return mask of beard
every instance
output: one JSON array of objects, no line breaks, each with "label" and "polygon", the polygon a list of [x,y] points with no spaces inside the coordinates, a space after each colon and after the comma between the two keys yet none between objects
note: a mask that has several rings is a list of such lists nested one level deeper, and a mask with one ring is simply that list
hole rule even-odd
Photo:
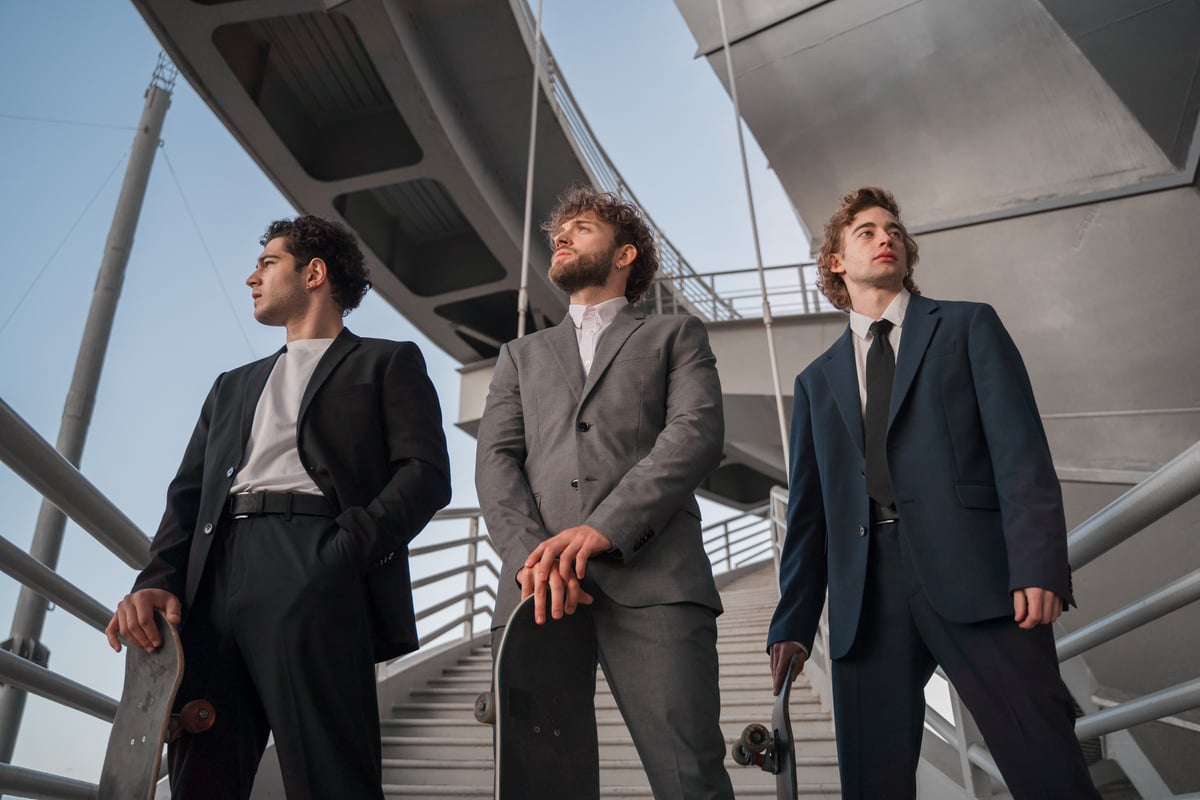
[{"label": "beard", "polygon": [[612,269],[613,257],[616,251],[615,245],[605,253],[577,254],[571,259],[562,261],[557,265],[551,265],[548,275],[554,285],[569,295],[584,289],[605,285]]}]

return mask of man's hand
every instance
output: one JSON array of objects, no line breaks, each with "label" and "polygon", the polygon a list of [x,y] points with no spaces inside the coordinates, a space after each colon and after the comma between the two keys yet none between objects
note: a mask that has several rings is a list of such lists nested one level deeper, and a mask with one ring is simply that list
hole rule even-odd
[{"label": "man's hand", "polygon": [[163,589],[143,589],[126,596],[118,605],[113,617],[104,632],[110,645],[117,653],[121,651],[119,634],[148,652],[153,652],[162,644],[154,617],[154,610],[162,610],[167,620],[178,625],[182,620],[180,600],[173,594]]},{"label": "man's hand", "polygon": [[797,656],[796,668],[791,677],[793,682],[802,669],[807,657],[803,648],[795,642],[789,641],[775,642],[770,649],[771,668],[773,680],[773,695],[778,696],[783,687],[787,674],[790,661],[793,655]]},{"label": "man's hand", "polygon": [[1049,624],[1058,619],[1062,612],[1062,599],[1051,591],[1034,587],[1028,587],[1013,591],[1014,619],[1020,628],[1028,630],[1043,624]]},{"label": "man's hand", "polygon": [[551,616],[555,619],[561,619],[564,613],[573,614],[579,604],[591,605],[594,599],[590,594],[583,590],[578,579],[573,574],[564,582],[556,565],[549,572],[544,580],[539,580],[534,570],[525,567],[518,571],[517,579],[521,586],[523,601],[531,595],[535,596],[534,604],[535,622],[540,625],[545,623],[546,598],[547,586],[550,593]]},{"label": "man's hand", "polygon": [[569,581],[574,567],[574,578],[581,579],[585,577],[587,561],[590,557],[610,551],[614,545],[608,537],[590,526],[583,525],[566,529],[554,536],[541,542],[531,553],[524,564],[525,568],[534,570],[536,579],[547,580],[550,573],[556,566],[563,581]]}]

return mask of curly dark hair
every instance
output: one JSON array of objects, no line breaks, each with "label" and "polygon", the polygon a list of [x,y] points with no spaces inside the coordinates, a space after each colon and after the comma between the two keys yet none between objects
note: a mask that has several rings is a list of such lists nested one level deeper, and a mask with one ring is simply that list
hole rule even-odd
[{"label": "curly dark hair", "polygon": [[600,192],[588,186],[572,186],[561,195],[550,217],[541,227],[547,235],[553,251],[555,234],[563,223],[586,212],[590,212],[603,222],[613,225],[616,229],[615,241],[617,246],[632,245],[638,254],[631,264],[625,294],[630,303],[637,303],[648,290],[659,267],[659,256],[654,233],[640,209],[611,192]]},{"label": "curly dark hair", "polygon": [[293,220],[285,219],[271,222],[258,242],[263,246],[273,239],[281,237],[285,239],[285,249],[295,257],[297,270],[319,257],[327,265],[332,297],[341,310],[343,318],[359,305],[363,297],[372,286],[363,254],[353,233],[341,224],[310,215],[302,215]]},{"label": "curly dark hair", "polygon": [[895,217],[900,229],[907,258],[906,271],[903,280],[904,288],[913,294],[921,294],[913,279],[914,268],[919,259],[917,244],[900,220],[900,208],[892,193],[879,187],[868,186],[860,188],[843,196],[840,207],[826,223],[824,229],[824,238],[817,260],[819,276],[817,286],[836,308],[845,311],[850,310],[851,300],[842,275],[831,271],[832,256],[844,252],[843,233],[857,214],[869,208],[878,207],[884,209]]}]

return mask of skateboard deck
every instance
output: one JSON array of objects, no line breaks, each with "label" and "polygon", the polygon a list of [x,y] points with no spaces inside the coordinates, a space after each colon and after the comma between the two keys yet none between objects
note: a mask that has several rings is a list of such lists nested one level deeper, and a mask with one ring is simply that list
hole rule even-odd
[{"label": "skateboard deck", "polygon": [[789,663],[788,671],[782,688],[774,703],[770,730],[758,723],[752,724],[745,728],[740,739],[732,744],[731,753],[734,762],[744,766],[755,765],[776,776],[776,790],[777,800],[796,800],[798,789],[794,743],[789,711],[790,695],[798,657],[794,655]]},{"label": "skateboard deck", "polygon": [[532,596],[523,601],[512,614],[504,630],[495,659],[494,692],[482,694],[476,704],[476,717],[495,724],[495,797],[499,800],[525,800],[543,797],[562,797],[583,800],[599,797],[598,737],[595,713],[596,654],[595,633],[589,610],[583,607],[557,621],[549,617],[544,625],[535,624]]},{"label": "skateboard deck", "polygon": [[192,732],[207,730],[215,720],[215,713],[210,703],[202,700],[193,701],[184,706],[176,716],[171,713],[177,691],[183,675],[183,653],[177,629],[157,610],[155,616],[162,644],[155,652],[149,653],[125,641],[126,657],[123,693],[111,732],[100,778],[98,800],[153,800],[160,771],[163,745],[183,729]]}]

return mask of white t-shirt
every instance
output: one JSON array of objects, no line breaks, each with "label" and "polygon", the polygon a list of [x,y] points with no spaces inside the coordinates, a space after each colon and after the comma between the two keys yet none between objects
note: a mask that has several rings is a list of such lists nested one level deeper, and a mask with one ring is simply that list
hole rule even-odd
[{"label": "white t-shirt", "polygon": [[301,401],[318,362],[334,339],[292,340],[278,358],[259,399],[254,416],[244,464],[235,477],[230,494],[265,491],[302,493],[318,495],[322,494],[300,462],[297,441],[297,425]]}]

